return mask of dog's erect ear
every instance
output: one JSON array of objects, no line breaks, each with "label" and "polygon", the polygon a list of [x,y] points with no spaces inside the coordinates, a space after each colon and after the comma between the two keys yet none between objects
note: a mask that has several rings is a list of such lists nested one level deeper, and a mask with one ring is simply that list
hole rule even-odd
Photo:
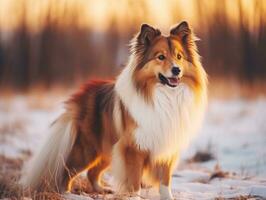
[{"label": "dog's erect ear", "polygon": [[197,39],[194,35],[194,34],[190,28],[188,23],[185,20],[170,30],[171,37],[172,36],[174,36],[179,38],[182,43],[186,56],[187,60],[191,62],[194,62],[196,57],[197,58],[200,56],[194,56],[197,55],[197,47],[195,41],[197,41]]},{"label": "dog's erect ear", "polygon": [[170,30],[170,34],[178,37],[184,42],[186,42],[189,35],[191,35],[191,31],[192,32],[190,28],[189,27],[188,23],[185,21],[182,22]]},{"label": "dog's erect ear", "polygon": [[143,45],[145,46],[149,46],[154,39],[158,36],[162,34],[161,33],[160,30],[154,28],[147,24],[143,24],[142,23],[140,32],[137,38],[138,39],[138,43]]}]

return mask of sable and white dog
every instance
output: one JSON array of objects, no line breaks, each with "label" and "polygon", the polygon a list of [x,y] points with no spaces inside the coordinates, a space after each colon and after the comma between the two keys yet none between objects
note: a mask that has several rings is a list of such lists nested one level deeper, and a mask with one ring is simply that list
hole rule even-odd
[{"label": "sable and white dog", "polygon": [[178,159],[180,151],[186,146],[198,128],[202,120],[207,100],[207,78],[198,54],[194,36],[187,22],[182,22],[171,29],[169,37],[162,35],[160,31],[146,24],[142,24],[140,32],[133,39],[131,43],[131,54],[127,65],[115,81],[100,80],[88,82],[66,102],[66,111],[53,123],[51,135],[43,148],[25,168],[28,172],[23,175],[21,182],[24,186],[37,190],[42,190],[47,186],[61,192],[66,191],[71,191],[71,180],[82,171],[87,170],[87,178],[96,192],[104,192],[105,188],[101,187],[101,176],[104,170],[112,165],[112,174],[119,187],[119,191],[137,195],[140,190],[141,184],[144,178],[159,186],[159,190],[161,199],[173,199],[170,188],[171,175]]}]

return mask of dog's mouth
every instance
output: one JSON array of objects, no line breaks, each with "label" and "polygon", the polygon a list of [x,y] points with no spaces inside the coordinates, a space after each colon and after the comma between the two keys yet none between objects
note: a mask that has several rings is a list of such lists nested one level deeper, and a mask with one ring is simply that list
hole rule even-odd
[{"label": "dog's mouth", "polygon": [[161,83],[165,85],[165,84],[169,86],[170,87],[176,87],[179,83],[179,78],[177,77],[166,77],[160,73],[159,74],[159,78]]}]

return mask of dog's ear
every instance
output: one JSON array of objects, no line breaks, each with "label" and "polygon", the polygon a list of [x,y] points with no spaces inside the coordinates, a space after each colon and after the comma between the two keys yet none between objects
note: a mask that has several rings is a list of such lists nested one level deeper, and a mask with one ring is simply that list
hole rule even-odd
[{"label": "dog's ear", "polygon": [[199,57],[197,53],[197,47],[195,41],[199,40],[198,39],[190,28],[189,24],[185,21],[182,22],[174,27],[170,30],[170,35],[173,36],[178,37],[180,40],[183,46],[187,60],[191,62],[195,62],[196,58],[198,58]]},{"label": "dog's ear", "polygon": [[152,42],[157,36],[161,35],[161,34],[160,30],[156,29],[151,26],[147,24],[142,24],[141,27],[141,29],[137,37],[138,43],[144,45],[145,47],[149,46]]},{"label": "dog's ear", "polygon": [[188,38],[188,36],[190,36],[192,32],[187,22],[185,21],[182,22],[176,26],[171,29],[170,32],[171,35],[176,36],[180,38],[182,42],[186,43]]}]

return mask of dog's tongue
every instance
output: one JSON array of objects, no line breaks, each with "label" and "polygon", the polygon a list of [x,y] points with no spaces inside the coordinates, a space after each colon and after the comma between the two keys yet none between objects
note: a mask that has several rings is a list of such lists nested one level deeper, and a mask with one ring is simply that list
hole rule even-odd
[{"label": "dog's tongue", "polygon": [[178,83],[178,79],[176,78],[168,78],[168,80],[169,80],[171,84],[177,84]]}]

